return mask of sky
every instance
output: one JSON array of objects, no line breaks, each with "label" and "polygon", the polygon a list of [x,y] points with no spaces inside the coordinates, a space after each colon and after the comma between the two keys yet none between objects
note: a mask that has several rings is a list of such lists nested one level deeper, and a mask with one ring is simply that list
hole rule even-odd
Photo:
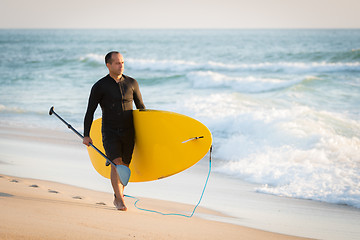
[{"label": "sky", "polygon": [[106,28],[146,28],[174,29],[181,28],[310,28],[360,28],[360,0],[93,0],[0,0],[0,28]]}]

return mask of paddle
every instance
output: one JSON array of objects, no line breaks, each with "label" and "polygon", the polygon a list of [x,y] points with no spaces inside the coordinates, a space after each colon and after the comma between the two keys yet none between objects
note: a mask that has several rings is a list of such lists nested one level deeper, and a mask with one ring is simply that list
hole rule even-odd
[{"label": "paddle", "polygon": [[[125,186],[127,185],[131,174],[131,172],[129,168],[123,165],[117,165],[109,159],[108,160],[107,156],[103,153],[96,147],[91,143],[90,142],[90,146],[93,148],[101,155],[111,164],[115,167],[119,176],[121,183]],[[50,108],[49,115],[55,114],[54,115],[61,120],[64,124],[81,138],[83,139],[85,137],[81,134],[69,124],[54,111],[54,107],[53,106]]]}]

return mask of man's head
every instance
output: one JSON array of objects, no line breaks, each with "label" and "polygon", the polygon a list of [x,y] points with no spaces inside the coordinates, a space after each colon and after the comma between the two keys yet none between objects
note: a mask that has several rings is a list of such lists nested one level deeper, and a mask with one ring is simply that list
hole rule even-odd
[{"label": "man's head", "polygon": [[120,76],[123,74],[124,68],[124,62],[123,57],[120,53],[116,51],[111,51],[113,52],[109,52],[105,57],[105,62],[111,76]]}]

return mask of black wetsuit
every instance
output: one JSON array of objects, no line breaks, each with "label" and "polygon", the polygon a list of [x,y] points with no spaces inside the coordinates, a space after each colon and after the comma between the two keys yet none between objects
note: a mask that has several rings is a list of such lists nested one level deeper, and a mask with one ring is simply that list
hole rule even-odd
[{"label": "black wetsuit", "polygon": [[92,88],[89,98],[88,105],[84,121],[84,135],[85,137],[89,136],[91,126],[93,119],[93,115],[99,103],[102,109],[102,130],[104,147],[107,155],[111,160],[122,156],[124,163],[129,164],[131,160],[134,144],[134,131],[132,109],[133,111],[133,101],[134,101],[137,109],[145,109],[145,108],[137,81],[129,76],[123,75],[118,84],[109,74],[95,83]]}]

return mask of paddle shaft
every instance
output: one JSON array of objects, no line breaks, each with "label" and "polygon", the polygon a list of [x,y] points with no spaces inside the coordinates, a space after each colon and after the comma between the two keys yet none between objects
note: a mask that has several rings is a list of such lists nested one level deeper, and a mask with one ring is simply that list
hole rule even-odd
[{"label": "paddle shaft", "polygon": [[[69,124],[61,117],[54,111],[54,107],[51,107],[49,113],[49,115],[51,115],[53,114],[59,119],[70,129],[82,139],[84,138],[84,136],[78,132],[78,131]],[[111,164],[116,167],[116,166],[112,161],[107,158],[107,156],[91,143],[88,144],[93,148],[101,155]]]}]

